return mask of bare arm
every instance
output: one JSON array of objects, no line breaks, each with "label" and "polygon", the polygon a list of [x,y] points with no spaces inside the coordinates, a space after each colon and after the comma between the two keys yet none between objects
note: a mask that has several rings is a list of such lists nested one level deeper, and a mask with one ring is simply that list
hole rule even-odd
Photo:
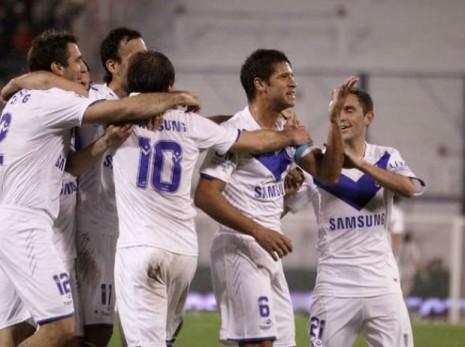
[{"label": "bare arm", "polygon": [[390,232],[392,244],[392,250],[395,257],[398,257],[399,253],[399,251],[402,239],[402,234],[394,233]]},{"label": "bare arm", "polygon": [[390,190],[395,193],[405,197],[412,197],[416,191],[416,187],[413,181],[413,179],[408,177],[385,170],[369,163],[346,152],[344,167],[355,168],[370,176],[379,184],[385,188]]},{"label": "bare arm", "polygon": [[75,176],[79,176],[94,166],[99,158],[109,149],[111,148],[115,149],[125,141],[132,132],[133,126],[129,125],[117,126],[112,125],[108,126],[104,135],[85,148],[75,152],[70,152],[68,156],[65,168],[65,171]]},{"label": "bare arm", "polygon": [[198,98],[194,95],[188,92],[171,92],[167,93],[145,93],[125,98],[119,100],[98,102],[87,109],[84,115],[83,123],[95,123],[99,124],[116,123],[146,119],[159,116],[164,112],[169,109],[179,105],[183,105],[195,109],[200,109],[200,104]]},{"label": "bare arm", "polygon": [[305,144],[309,142],[310,138],[304,127],[299,126],[280,131],[270,130],[265,129],[253,131],[242,131],[237,142],[232,145],[231,150],[239,152],[256,153],[264,153],[278,150],[287,146]]},{"label": "bare arm", "polygon": [[80,84],[67,80],[56,75],[51,72],[43,71],[34,71],[36,72],[27,73],[12,79],[1,89],[1,98],[6,101],[16,92],[21,89],[27,89],[46,90],[54,87],[69,91],[73,91],[83,96],[88,96],[88,92],[84,86]]},{"label": "bare arm", "polygon": [[344,150],[342,138],[339,126],[340,115],[350,90],[356,83],[358,79],[354,77],[350,77],[335,89],[333,90],[332,99],[330,103],[329,116],[330,121],[326,146],[326,150],[324,154],[318,150],[311,151],[299,161],[299,165],[317,179],[323,183],[328,184],[337,184],[344,161]]},{"label": "bare arm", "polygon": [[220,124],[229,120],[232,116],[233,115],[216,115],[212,116],[206,117],[217,124]]},{"label": "bare arm", "polygon": [[271,255],[274,260],[278,260],[278,257],[283,257],[293,250],[291,242],[287,237],[276,231],[266,228],[249,218],[245,216],[232,205],[229,202],[222,194],[226,183],[217,179],[209,179],[201,178],[197,187],[195,195],[195,204],[211,217],[220,223],[248,235],[254,237],[259,244],[263,248]]}]

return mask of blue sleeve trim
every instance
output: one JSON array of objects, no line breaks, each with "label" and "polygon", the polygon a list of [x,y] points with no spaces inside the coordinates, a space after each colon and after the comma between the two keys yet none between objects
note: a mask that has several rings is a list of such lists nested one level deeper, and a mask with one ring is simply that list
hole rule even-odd
[{"label": "blue sleeve trim", "polygon": [[237,133],[238,131],[237,136],[234,142],[237,142],[239,139],[241,134],[241,130],[239,129],[238,128]]},{"label": "blue sleeve trim", "polygon": [[66,315],[58,316],[41,320],[37,320],[39,321],[35,322],[39,325],[41,325],[49,323],[60,320],[68,318],[74,316],[74,312],[71,313]]},{"label": "blue sleeve trim", "polygon": [[210,180],[217,179],[216,177],[203,173],[200,173],[200,177],[206,179],[206,180]]}]

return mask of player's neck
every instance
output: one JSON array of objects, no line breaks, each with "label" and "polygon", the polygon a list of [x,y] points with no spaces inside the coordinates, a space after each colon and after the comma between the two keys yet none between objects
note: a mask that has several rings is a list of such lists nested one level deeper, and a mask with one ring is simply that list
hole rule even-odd
[{"label": "player's neck", "polygon": [[261,128],[268,129],[272,129],[276,128],[277,120],[281,116],[281,112],[279,112],[271,108],[270,105],[266,105],[262,103],[258,102],[254,102],[249,104],[249,109],[253,117],[257,123]]},{"label": "player's neck", "polygon": [[345,151],[350,153],[359,158],[363,158],[365,154],[366,148],[366,144],[365,139],[361,138],[359,139],[352,139],[344,142],[344,149]]},{"label": "player's neck", "polygon": [[115,94],[120,98],[126,97],[127,96],[127,92],[126,91],[117,80],[112,80],[108,85],[109,88],[112,89]]}]

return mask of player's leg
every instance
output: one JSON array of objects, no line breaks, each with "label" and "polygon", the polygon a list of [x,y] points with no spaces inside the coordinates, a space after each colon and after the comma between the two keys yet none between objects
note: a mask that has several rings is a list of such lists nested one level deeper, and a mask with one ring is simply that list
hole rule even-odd
[{"label": "player's leg", "polygon": [[369,346],[372,347],[380,346],[387,347],[413,347],[413,340],[411,326],[406,306],[400,293],[396,293],[375,297],[365,298],[364,312],[365,320],[362,332]]},{"label": "player's leg", "polygon": [[167,336],[166,343],[167,347],[173,346],[176,338],[181,328],[183,320],[184,307],[187,299],[190,284],[194,276],[197,265],[197,257],[184,255],[177,255],[173,254],[172,261],[169,265],[170,271],[167,286],[168,300],[166,336]]},{"label": "player's leg", "polygon": [[272,281],[272,303],[275,313],[277,329],[277,339],[274,343],[274,347],[291,347],[296,346],[295,337],[295,321],[292,303],[287,283],[282,266],[282,262],[275,262],[277,269]]},{"label": "player's leg", "polygon": [[79,294],[82,310],[79,321],[84,336],[82,340],[87,343],[99,347],[106,347],[110,341],[113,331],[113,318],[115,302],[114,285],[114,260],[117,239],[114,235],[102,233],[97,231],[88,233],[81,231],[78,234],[78,243],[77,275],[79,283]]},{"label": "player's leg", "polygon": [[72,340],[74,333],[74,317],[68,317],[45,323],[42,323],[36,333],[24,341],[23,343],[19,344],[19,347],[41,347],[45,346],[50,347],[67,347]]},{"label": "player's leg", "polygon": [[38,331],[32,336],[26,339],[20,346],[64,346],[72,336],[74,327],[73,310],[73,304],[69,284],[69,274],[65,269],[55,249],[51,239],[51,228],[37,229],[28,229],[20,227],[29,222],[31,217],[29,216],[16,220],[12,217],[8,220],[22,229],[6,228],[9,232],[3,233],[0,242],[5,246],[0,249],[0,257],[3,271],[13,285],[24,307],[39,326]]},{"label": "player's leg", "polygon": [[0,346],[16,346],[26,338],[30,336],[35,332],[35,328],[25,322],[31,317],[25,309],[23,304],[20,299],[13,284],[6,275],[1,266],[0,267]]},{"label": "player's leg", "polygon": [[15,347],[19,345],[23,341],[34,334],[37,329],[32,325],[27,322],[22,322],[17,324],[0,329],[0,346],[5,347]]},{"label": "player's leg", "polygon": [[[271,273],[264,267],[259,267],[255,261],[257,257],[252,251],[248,241],[234,236],[220,235],[213,240],[211,252],[212,260],[212,278],[221,316],[221,324],[220,339],[228,344],[235,343],[241,346],[272,346],[272,342],[276,339],[276,324],[271,299]],[[251,239],[250,243],[255,243]]]},{"label": "player's leg", "polygon": [[119,249],[116,254],[115,269],[116,295],[118,303],[118,310],[126,340],[129,347],[141,346],[160,347],[166,347],[167,290],[166,286],[169,267],[170,253],[153,247],[132,247]]},{"label": "player's leg", "polygon": [[310,346],[317,347],[323,346],[328,347],[353,346],[362,326],[362,304],[359,298],[341,298],[318,296],[313,298],[310,313],[309,330]]}]

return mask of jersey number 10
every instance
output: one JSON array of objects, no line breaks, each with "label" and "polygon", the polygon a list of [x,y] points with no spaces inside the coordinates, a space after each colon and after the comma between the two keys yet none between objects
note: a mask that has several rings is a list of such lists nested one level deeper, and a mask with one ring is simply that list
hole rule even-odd
[{"label": "jersey number 10", "polygon": [[[165,140],[160,141],[153,145],[153,149],[149,138],[143,137],[139,137],[139,145],[140,151],[139,164],[136,183],[138,188],[146,189],[150,174],[150,167],[152,167],[151,183],[154,189],[156,190],[173,193],[179,188],[182,169],[181,165],[182,153],[182,148],[177,142]],[[152,160],[152,166],[149,165]]]}]

